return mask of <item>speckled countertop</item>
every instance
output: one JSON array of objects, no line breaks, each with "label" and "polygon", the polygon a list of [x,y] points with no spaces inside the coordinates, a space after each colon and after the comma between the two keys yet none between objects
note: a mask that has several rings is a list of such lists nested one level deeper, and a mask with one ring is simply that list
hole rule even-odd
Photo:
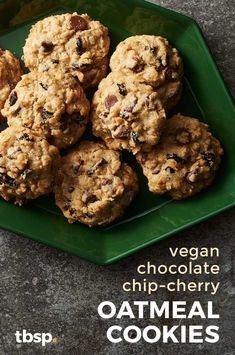
[{"label": "speckled countertop", "polygon": [[[52,354],[75,355],[132,355],[174,355],[178,353],[182,355],[235,355],[234,336],[234,316],[232,320],[232,307],[234,303],[235,285],[233,280],[232,259],[234,252],[235,218],[235,208],[210,220],[187,230],[171,238],[144,250],[114,265],[106,267],[99,267],[66,254],[4,231],[0,231],[0,295],[1,299],[0,316],[1,335],[0,340],[0,355],[23,355]],[[118,304],[127,298],[120,288],[123,282],[136,276],[136,266],[149,260],[153,262],[164,263],[169,257],[168,247],[183,247],[215,246],[220,248],[221,284],[220,292],[212,298],[221,316],[219,321],[221,338],[218,344],[212,345],[206,343],[198,345],[180,344],[146,344],[141,342],[135,345],[123,343],[112,345],[106,339],[105,333],[109,322],[99,319],[96,308],[102,300],[111,300]],[[153,2],[194,17],[200,25],[225,80],[233,95],[235,94],[235,31],[234,27],[235,9],[233,1],[225,0],[192,0],[186,1],[164,0]],[[14,334],[16,330],[24,330],[51,332],[57,339],[57,343],[44,349],[37,345],[16,345]],[[198,299],[198,294],[188,293],[173,297],[177,299],[193,301]],[[139,297],[130,295],[128,300],[139,299],[145,300],[154,299],[140,293]],[[159,291],[157,300],[165,300],[169,296],[163,291]],[[140,327],[148,326],[148,319],[137,321]],[[207,294],[200,294],[202,303],[211,299]],[[128,325],[128,320],[121,320],[119,324]]]}]

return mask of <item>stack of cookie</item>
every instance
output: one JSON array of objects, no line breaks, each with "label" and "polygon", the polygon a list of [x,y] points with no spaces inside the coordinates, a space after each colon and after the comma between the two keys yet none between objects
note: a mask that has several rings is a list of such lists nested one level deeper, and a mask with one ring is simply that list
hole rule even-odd
[{"label": "stack of cookie", "polygon": [[[9,127],[0,133],[0,196],[21,205],[30,200],[54,190],[56,203],[70,223],[78,221],[91,226],[106,225],[122,215],[126,207],[130,204],[138,190],[138,177],[131,167],[121,161],[120,151],[127,150],[135,155],[145,175],[148,179],[150,191],[157,194],[170,193],[176,200],[190,196],[200,191],[212,182],[223,152],[219,142],[210,133],[207,125],[195,119],[178,115],[168,119],[169,111],[176,105],[180,98],[182,90],[183,67],[182,60],[177,50],[171,46],[165,38],[147,35],[130,37],[118,45],[110,61],[111,73],[106,77],[108,66],[108,54],[110,42],[107,28],[98,21],[94,21],[87,15],[79,15],[75,13],[52,16],[38,22],[32,27],[23,49],[25,65],[31,70],[28,74],[22,75],[19,62],[10,52],[0,51],[0,98],[1,120],[7,119]],[[89,118],[90,104],[86,96],[86,90],[99,85],[98,89],[95,93],[92,101],[91,118],[94,135],[101,138],[103,142],[84,141],[74,147],[69,152],[63,151],[73,146],[84,134]]]},{"label": "stack of cookie", "polygon": [[[108,66],[102,63],[107,63],[107,57],[109,46],[108,30],[97,21],[93,21],[86,15],[79,16],[67,14],[46,19],[33,26],[25,45],[25,62],[32,71],[21,77],[22,73],[19,61],[8,51],[0,51],[0,97],[1,121],[6,119],[9,127],[0,133],[0,195],[7,200],[14,200],[19,206],[29,199],[33,199],[52,190],[55,173],[59,165],[60,159],[59,149],[71,146],[81,137],[85,130],[90,106],[83,90],[76,77],[70,73],[73,69],[86,88],[89,81],[91,86],[97,84],[101,77],[105,75]],[[94,41],[102,49],[98,58],[89,49],[85,55],[85,49],[80,48],[83,41],[88,41],[90,27],[94,36],[92,43],[95,51]],[[68,63],[68,54],[74,44],[76,53],[71,58],[72,63]],[[74,69],[75,64],[83,66],[80,72],[77,67]],[[101,71],[96,67],[99,58]],[[63,21],[63,28],[59,27]],[[54,65],[49,66],[48,62]]]},{"label": "stack of cookie", "polygon": [[[74,95],[71,89],[78,90],[79,82],[85,90],[98,85],[102,78],[106,76],[108,65],[108,53],[110,42],[107,28],[97,21],[92,20],[86,15],[66,14],[47,18],[33,26],[27,39],[24,49],[24,58],[26,66],[32,70],[37,69],[38,75],[32,74],[36,82],[41,82],[40,86],[47,101],[47,105],[42,105],[45,109],[45,121],[42,122],[40,115],[36,121],[34,118],[34,129],[40,129],[42,125],[47,130],[49,140],[59,148],[67,148],[75,143],[81,136],[85,130],[88,114],[88,103],[81,90]],[[79,221],[90,226],[110,223],[122,214],[125,207],[129,205],[138,189],[137,176],[131,168],[120,161],[120,154],[109,149],[103,144],[97,144],[93,142],[84,142],[63,156],[54,187],[56,202],[70,223]],[[54,92],[48,93],[52,86],[47,84],[58,77],[57,83],[54,87]],[[59,103],[58,97],[61,92],[62,99]],[[66,103],[67,109],[59,108]],[[36,117],[38,111],[37,109],[33,116]]]},{"label": "stack of cookie", "polygon": [[135,154],[142,150],[148,150],[158,143],[165,123],[166,114],[180,99],[182,88],[181,80],[183,75],[183,67],[181,58],[177,50],[171,47],[167,40],[158,36],[143,35],[130,37],[125,40],[118,45],[110,60],[111,73],[100,83],[98,91],[95,94],[93,99],[91,116],[93,125],[93,133],[98,137],[102,138],[109,147],[115,149],[126,149]]},{"label": "stack of cookie", "polygon": [[30,200],[54,190],[57,204],[71,223],[77,221],[90,225],[108,224],[122,214],[125,207],[129,205],[138,189],[137,175],[127,164],[122,164],[119,153],[109,149],[103,143],[85,142],[60,158],[60,150],[69,148],[75,144],[85,131],[88,120],[90,105],[84,90],[97,86],[107,73],[108,65],[108,54],[110,42],[107,28],[98,21],[94,21],[87,15],[79,15],[75,13],[49,17],[36,23],[31,29],[24,47],[24,61],[30,72],[22,76],[19,61],[7,51],[1,52],[0,63],[0,76],[2,88],[0,98],[2,120],[6,119],[9,127],[0,134],[0,195],[6,200],[12,200],[17,204],[21,205]]},{"label": "stack of cookie", "polygon": [[208,126],[191,117],[185,117],[180,114],[168,119],[169,112],[180,100],[182,90],[183,64],[177,49],[171,47],[166,39],[158,36],[143,35],[130,37],[118,45],[110,60],[111,73],[101,81],[98,89],[93,98],[91,115],[94,135],[103,139],[108,147],[119,150],[126,149],[135,154],[144,174],[147,178],[150,191],[157,194],[169,193],[175,199],[180,199],[192,196],[211,184],[220,163],[223,151],[219,142],[209,131]]}]

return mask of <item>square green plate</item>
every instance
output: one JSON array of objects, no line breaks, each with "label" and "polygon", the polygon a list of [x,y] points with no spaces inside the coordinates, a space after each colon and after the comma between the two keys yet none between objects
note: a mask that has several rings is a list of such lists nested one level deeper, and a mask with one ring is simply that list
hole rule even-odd
[{"label": "square green plate", "polygon": [[[121,221],[106,228],[92,229],[80,224],[69,225],[54,204],[53,196],[47,196],[39,199],[22,208],[0,200],[0,226],[4,228],[46,244],[71,253],[98,264],[108,264],[179,231],[235,205],[235,136],[234,132],[235,124],[235,113],[233,101],[227,90],[209,51],[198,26],[193,19],[177,13],[140,0],[128,0],[124,2],[117,0],[104,0],[56,1],[57,8],[53,7],[55,1],[28,1],[22,9],[22,2],[12,1],[0,2],[0,22],[5,29],[0,34],[0,47],[10,49],[20,57],[22,53],[24,42],[30,27],[36,20],[33,16],[38,16],[42,18],[50,14],[76,11],[80,13],[86,12],[96,19],[100,20],[109,27],[113,49],[118,42],[129,36],[136,34],[152,34],[166,36],[171,43],[179,49],[183,57],[185,68],[184,90],[182,99],[176,111],[197,117],[209,124],[213,133],[221,140],[225,150],[225,154],[221,168],[213,186],[194,198],[177,202],[173,201],[166,197],[154,196],[148,192],[145,177],[140,177],[141,188],[138,196]],[[19,25],[12,28],[15,23]],[[49,13],[44,13],[50,8]],[[129,158],[134,165],[133,159]]]}]

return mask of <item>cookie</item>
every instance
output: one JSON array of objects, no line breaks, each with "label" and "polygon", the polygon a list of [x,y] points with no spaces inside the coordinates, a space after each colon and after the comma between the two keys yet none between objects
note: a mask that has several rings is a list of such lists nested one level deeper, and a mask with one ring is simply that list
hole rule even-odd
[{"label": "cookie", "polygon": [[94,135],[103,139],[109,148],[114,149],[125,149],[135,154],[141,149],[149,149],[158,142],[165,120],[165,111],[157,94],[151,86],[139,83],[136,79],[134,75],[122,76],[118,73],[114,72],[108,75],[107,78],[103,79],[93,97],[91,115],[93,130]]},{"label": "cookie", "polygon": [[89,141],[85,141],[62,158],[61,166],[58,172],[55,185],[55,195],[56,203],[70,223],[78,221],[89,226],[107,225],[123,214],[124,210],[131,202],[138,189],[138,182],[136,174],[127,164],[121,163],[119,152],[108,149],[103,143],[96,143]]},{"label": "cookie", "polygon": [[[0,112],[3,107],[11,91],[21,79],[22,72],[19,60],[9,51],[8,50],[4,51],[0,48]],[[0,122],[5,118],[0,114]]]},{"label": "cookie", "polygon": [[112,71],[123,72],[123,75],[135,74],[137,79],[142,83],[150,85],[157,90],[161,90],[165,97],[164,104],[166,109],[170,109],[180,100],[182,88],[181,81],[183,74],[183,67],[182,60],[177,50],[177,49],[171,47],[167,39],[159,36],[147,35],[139,35],[137,36],[133,36],[126,39],[118,45],[110,60],[110,67]]},{"label": "cookie", "polygon": [[183,67],[182,60],[176,48],[172,48],[167,39],[159,36],[147,35],[139,35],[130,37],[119,43],[110,60],[110,67],[112,71],[123,71],[127,75],[133,73],[138,77],[139,81],[146,83],[155,87],[165,84],[166,81],[170,81],[181,80],[183,73]]},{"label": "cookie", "polygon": [[36,133],[28,129],[16,127],[10,127],[0,133],[0,196],[7,201],[13,200],[15,204],[21,205],[44,194],[51,193],[55,172],[59,165],[60,157],[58,149],[50,144],[43,138]]},{"label": "cookie", "polygon": [[180,113],[167,120],[165,130],[157,146],[153,148],[149,153],[142,152],[137,155],[137,159],[143,169],[143,173],[147,177],[150,192],[159,194],[168,193],[175,199],[181,199],[194,195],[210,185],[212,183],[220,163],[223,150],[218,140],[212,136],[207,125],[194,118],[182,116]]},{"label": "cookie", "polygon": [[89,103],[77,79],[66,73],[54,70],[42,73],[36,72],[32,72],[22,76],[22,79],[11,93],[5,104],[2,114],[7,117],[9,126],[20,126],[29,128],[44,134],[51,144],[55,145],[59,148],[65,148],[74,144],[81,137],[85,130],[88,119],[89,107]]},{"label": "cookie", "polygon": [[110,41],[108,34],[108,29],[98,21],[92,20],[87,14],[79,15],[76,13],[70,14],[65,14],[48,17],[36,23],[31,29],[23,49],[24,53],[24,60],[27,67],[31,70],[47,71],[52,68],[62,70],[71,74],[79,79],[85,89],[92,87],[97,85],[103,77],[105,77],[108,65],[108,59],[107,57],[109,49]]}]

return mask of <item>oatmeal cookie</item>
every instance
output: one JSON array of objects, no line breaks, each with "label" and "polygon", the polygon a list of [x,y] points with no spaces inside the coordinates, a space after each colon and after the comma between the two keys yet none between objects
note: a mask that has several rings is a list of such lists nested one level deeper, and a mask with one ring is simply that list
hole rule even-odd
[{"label": "oatmeal cookie", "polygon": [[51,192],[54,178],[55,172],[59,165],[60,157],[58,149],[54,146],[50,145],[47,141],[36,133],[28,129],[17,127],[9,127],[0,133],[0,196],[8,201],[13,200],[15,204],[21,205],[30,200]]},{"label": "oatmeal cookie", "polygon": [[59,67],[62,71],[69,72],[79,79],[85,89],[92,87],[97,85],[103,77],[105,77],[108,65],[108,59],[107,57],[109,49],[110,41],[108,34],[108,29],[98,21],[92,20],[87,14],[79,15],[76,13],[70,14],[65,14],[48,17],[38,22],[32,27],[23,49],[24,53],[24,60],[27,67],[31,70],[47,71],[51,68]]},{"label": "oatmeal cookie", "polygon": [[165,120],[165,111],[157,94],[151,86],[139,83],[136,79],[134,75],[122,76],[115,72],[108,75],[100,84],[93,98],[91,114],[94,135],[103,139],[109,148],[114,149],[127,149],[135,154],[141,149],[148,149],[158,142]]},{"label": "oatmeal cookie", "polygon": [[110,67],[112,71],[123,72],[123,75],[135,74],[137,79],[142,83],[150,85],[157,90],[160,90],[162,97],[165,97],[164,102],[165,108],[169,110],[178,102],[181,96],[182,86],[181,81],[183,74],[183,67],[182,60],[177,50],[177,49],[171,47],[167,39],[159,36],[147,35],[139,35],[137,36],[133,36],[126,39],[118,45],[110,60]]},{"label": "oatmeal cookie", "polygon": [[150,191],[159,194],[168,193],[175,199],[180,199],[192,196],[211,184],[213,180],[220,163],[223,150],[218,140],[212,136],[207,125],[194,118],[182,116],[180,113],[167,120],[165,130],[157,146],[153,148],[149,153],[142,152],[137,155],[137,159],[143,169],[144,174],[147,178]]},{"label": "oatmeal cookie", "polygon": [[[0,48],[0,112],[3,107],[11,91],[21,79],[22,72],[19,60],[9,51],[8,50],[4,51]],[[0,122],[5,118],[0,114]]]},{"label": "oatmeal cookie", "polygon": [[105,225],[110,223],[122,215],[124,210],[131,202],[138,189],[138,182],[136,174],[127,164],[121,163],[119,152],[108,149],[103,143],[96,143],[89,141],[85,141],[62,158],[61,166],[58,172],[55,185],[55,193],[56,203],[70,223],[78,221],[90,226]]},{"label": "oatmeal cookie", "polygon": [[65,148],[75,143],[81,136],[84,133],[88,119],[89,107],[89,103],[77,79],[67,74],[60,71],[50,71],[41,73],[37,72],[32,72],[22,76],[22,79],[11,93],[2,111],[3,115],[7,117],[9,126],[20,126],[29,128],[39,132],[45,135],[49,142],[55,145],[59,148]]},{"label": "oatmeal cookie", "polygon": [[130,37],[119,43],[110,60],[110,67],[112,71],[123,71],[127,75],[134,72],[139,81],[146,83],[154,87],[157,87],[163,84],[167,81],[181,80],[183,73],[183,68],[182,61],[177,49],[171,47],[167,39],[159,36],[147,35],[139,35]]}]

